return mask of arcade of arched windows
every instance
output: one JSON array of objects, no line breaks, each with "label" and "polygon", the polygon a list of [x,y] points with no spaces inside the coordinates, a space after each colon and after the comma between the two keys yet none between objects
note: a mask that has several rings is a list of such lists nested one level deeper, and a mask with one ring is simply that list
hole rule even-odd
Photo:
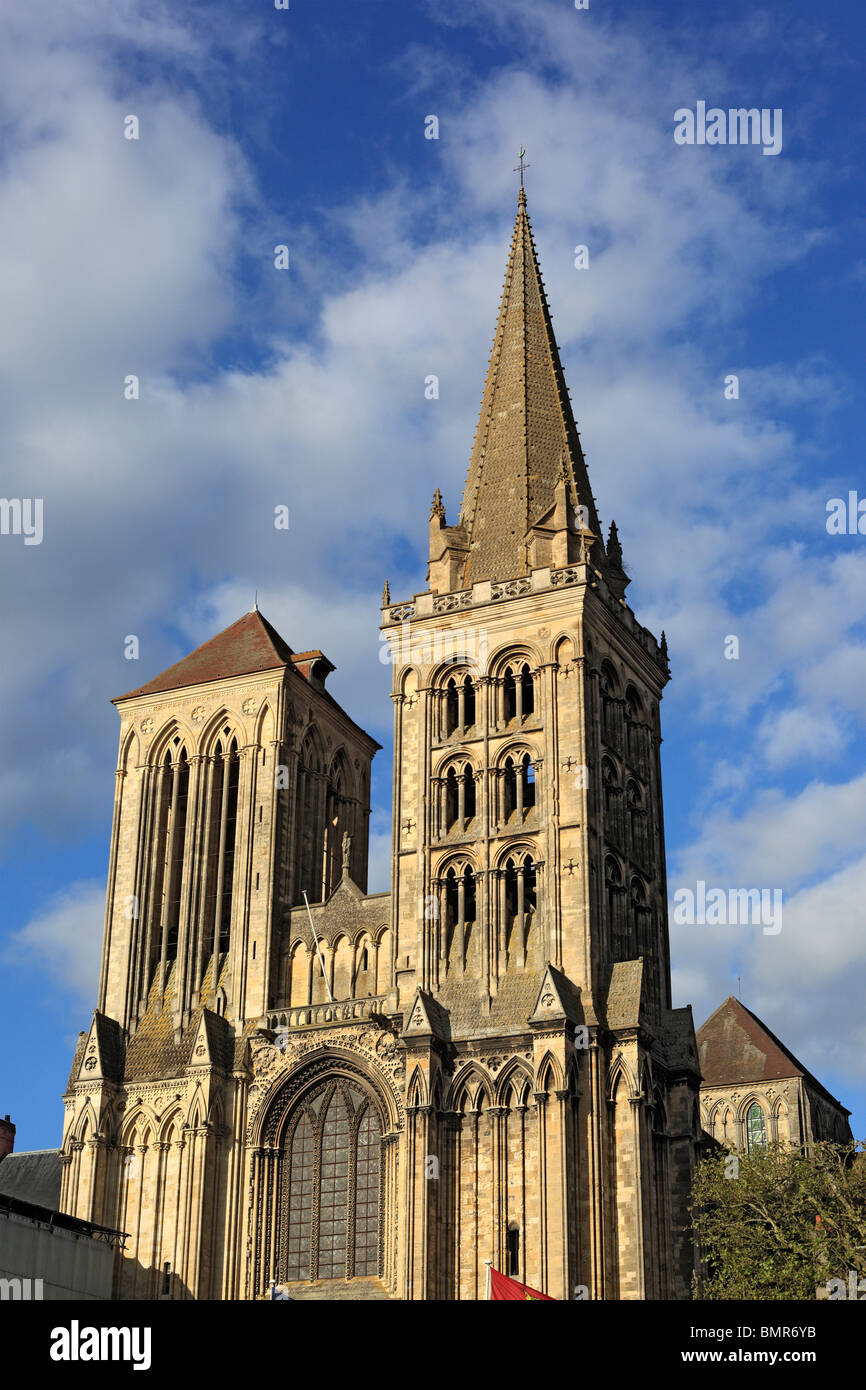
[{"label": "arcade of arched windows", "polygon": [[470,732],[476,724],[477,712],[477,692],[471,676],[467,672],[458,671],[448,676],[433,692],[433,718],[434,736],[441,741]]},{"label": "arcade of arched windows", "polygon": [[[503,729],[524,723],[536,714],[536,676],[527,658],[516,656],[504,662],[498,661],[495,672],[479,679],[464,671],[458,670],[444,676],[435,684],[432,693],[433,736],[435,742],[444,742],[454,738],[471,737],[480,733],[483,727]],[[489,707],[484,703],[488,686],[491,692]],[[489,708],[489,721],[484,711]]]},{"label": "arcade of arched windows", "polygon": [[461,834],[469,832],[477,810],[479,774],[469,760],[459,758],[440,771],[439,776],[433,779],[433,792],[431,803],[433,820],[432,833],[436,837],[454,833]]},{"label": "arcade of arched windows", "polygon": [[[432,815],[431,831],[434,838],[471,833],[482,806],[485,782],[482,772],[468,759],[457,759],[443,766],[432,780],[432,792],[430,800]],[[542,764],[527,748],[511,748],[499,756],[497,764],[490,770],[487,782],[491,825],[495,827],[514,827],[525,823],[536,808],[536,774]]]},{"label": "arcade of arched windows", "polygon": [[706,1128],[719,1143],[729,1148],[755,1152],[763,1150],[770,1144],[795,1142],[797,1137],[790,1127],[788,1106],[780,1096],[772,1102],[765,1096],[751,1093],[735,1103],[732,1098],[723,1097],[715,1102],[706,1120]]},{"label": "arcade of arched windows", "polygon": [[[270,1008],[281,1010],[327,1003],[330,994],[337,1002],[383,996],[390,990],[392,969],[390,929],[384,927],[374,932],[366,930],[352,939],[342,932],[332,939],[319,938],[318,947],[297,939],[281,956],[277,986]],[[272,1027],[287,1026],[288,1016],[275,1014]]]},{"label": "arcade of arched windows", "polygon": [[432,893],[425,916],[433,935],[433,953],[440,979],[453,971],[461,974],[466,968],[470,950],[477,937],[479,924],[489,922],[489,952],[494,974],[499,976],[511,962],[524,967],[534,938],[534,929],[538,908],[538,884],[540,867],[531,850],[523,845],[504,853],[496,867],[487,873],[478,871],[470,856],[459,856],[446,862],[432,881]]}]

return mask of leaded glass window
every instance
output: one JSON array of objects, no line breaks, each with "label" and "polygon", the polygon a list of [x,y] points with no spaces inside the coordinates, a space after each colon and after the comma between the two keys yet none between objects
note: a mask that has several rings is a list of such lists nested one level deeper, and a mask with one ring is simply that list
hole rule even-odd
[{"label": "leaded glass window", "polygon": [[288,1131],[284,1182],[284,1250],[282,1262],[284,1279],[327,1279],[378,1275],[381,1177],[381,1120],[371,1097],[362,1086],[341,1078],[325,1082],[307,1097]]},{"label": "leaded glass window", "polygon": [[746,1129],[747,1147],[750,1152],[766,1147],[766,1123],[763,1110],[758,1103],[754,1102],[748,1109],[746,1116]]}]

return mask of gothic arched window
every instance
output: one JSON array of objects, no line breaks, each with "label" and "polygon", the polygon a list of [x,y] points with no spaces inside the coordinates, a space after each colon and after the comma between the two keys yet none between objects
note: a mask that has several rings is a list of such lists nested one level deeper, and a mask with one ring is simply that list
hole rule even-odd
[{"label": "gothic arched window", "polygon": [[452,765],[448,770],[445,783],[445,827],[448,831],[454,826],[458,818],[458,784],[456,768]]},{"label": "gothic arched window", "polygon": [[530,852],[520,856],[508,856],[504,866],[503,888],[504,932],[506,949],[510,957],[515,956],[519,962],[524,962],[531,926],[537,903],[537,869]]},{"label": "gothic arched window", "polygon": [[532,675],[528,664],[524,663],[521,667],[519,681],[519,706],[518,713],[521,717],[525,717],[534,712],[534,685]]},{"label": "gothic arched window", "polygon": [[469,728],[475,724],[476,718],[476,705],[475,690],[471,679],[468,675],[463,678],[463,716],[462,723],[463,727]]},{"label": "gothic arched window", "polygon": [[526,753],[521,760],[522,810],[531,810],[535,805],[536,791],[535,774],[530,754]]},{"label": "gothic arched window", "polygon": [[632,856],[642,864],[646,864],[647,854],[647,818],[643,803],[643,795],[637,782],[631,779],[627,782],[626,793],[626,801],[629,819],[630,843]]},{"label": "gothic arched window", "polygon": [[514,673],[510,665],[505,670],[503,681],[502,695],[503,720],[507,723],[514,719],[517,713],[517,688]]},{"label": "gothic arched window", "polygon": [[606,661],[602,664],[600,681],[602,726],[602,735],[605,742],[611,747],[618,748],[620,744],[620,733],[619,684],[616,672],[611,662]]},{"label": "gothic arched window", "polygon": [[455,678],[451,676],[446,685],[445,710],[445,735],[449,735],[458,728],[459,716],[458,686]]},{"label": "gothic arched window", "polygon": [[622,905],[623,890],[621,869],[615,858],[609,855],[605,858],[604,872],[606,892],[609,936],[613,952],[614,959],[622,959],[623,944]]},{"label": "gothic arched window", "polygon": [[641,771],[646,771],[648,747],[646,720],[641,698],[634,686],[629,684],[625,693],[626,709],[627,750],[630,762]]},{"label": "gothic arched window", "polygon": [[464,820],[468,821],[474,817],[476,812],[476,791],[474,775],[471,765],[467,764],[464,769],[462,775],[464,787]]},{"label": "gothic arched window", "polygon": [[753,1102],[749,1107],[746,1113],[745,1122],[747,1148],[749,1152],[759,1151],[766,1148],[767,1144],[766,1121],[763,1109],[757,1102]]},{"label": "gothic arched window", "polygon": [[[177,957],[181,891],[185,848],[189,781],[189,765],[185,749],[181,748],[173,767],[170,783],[167,824],[166,869],[163,922],[164,956],[168,962]],[[170,753],[165,756],[170,760]]]},{"label": "gothic arched window", "polygon": [[326,781],[317,730],[310,728],[303,742],[298,765],[295,801],[295,868],[294,901],[303,905],[305,889],[311,902],[322,901],[324,880],[323,867],[325,840],[325,824],[328,811]]},{"label": "gothic arched window", "polygon": [[617,843],[621,841],[620,826],[620,811],[621,791],[619,783],[619,775],[615,764],[611,758],[603,757],[601,766],[604,803],[604,829],[606,834]]},{"label": "gothic arched window", "polygon": [[309,1094],[289,1131],[283,1219],[284,1242],[280,1262],[280,1277],[285,1280],[375,1277],[379,1272],[379,1232],[381,1220],[381,1118],[371,1095],[361,1083],[341,1078],[325,1082]]},{"label": "gothic arched window", "polygon": [[647,927],[647,921],[650,911],[647,901],[647,894],[643,883],[637,876],[633,876],[630,885],[630,928],[628,946],[631,955],[645,954],[649,947]]}]

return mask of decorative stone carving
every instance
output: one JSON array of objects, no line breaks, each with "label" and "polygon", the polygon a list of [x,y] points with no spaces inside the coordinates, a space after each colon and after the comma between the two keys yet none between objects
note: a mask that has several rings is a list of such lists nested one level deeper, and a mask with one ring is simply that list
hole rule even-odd
[{"label": "decorative stone carving", "polygon": [[249,1046],[254,1079],[250,1087],[248,1138],[250,1143],[254,1124],[262,1105],[271,1093],[280,1073],[287,1072],[303,1059],[315,1060],[317,1054],[326,1066],[329,1061],[328,1054],[332,1048],[353,1053],[373,1071],[389,1083],[402,1116],[402,1105],[398,1092],[405,1073],[405,1045],[390,1029],[372,1028],[368,1025],[362,1028],[352,1028],[317,1030],[295,1036],[286,1035],[285,1046],[278,1048],[262,1035],[250,1039]]}]

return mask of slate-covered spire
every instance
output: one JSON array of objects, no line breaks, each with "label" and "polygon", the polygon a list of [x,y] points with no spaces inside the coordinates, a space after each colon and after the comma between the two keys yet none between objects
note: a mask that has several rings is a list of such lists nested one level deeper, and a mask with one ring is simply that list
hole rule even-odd
[{"label": "slate-covered spire", "polygon": [[555,488],[565,470],[570,507],[584,506],[589,530],[600,538],[601,530],[562,370],[527,211],[525,190],[521,188],[500,310],[459,523],[470,549],[462,580],[466,585],[495,577],[503,578],[525,572],[528,566],[526,540],[528,532],[550,514],[556,502]]}]

